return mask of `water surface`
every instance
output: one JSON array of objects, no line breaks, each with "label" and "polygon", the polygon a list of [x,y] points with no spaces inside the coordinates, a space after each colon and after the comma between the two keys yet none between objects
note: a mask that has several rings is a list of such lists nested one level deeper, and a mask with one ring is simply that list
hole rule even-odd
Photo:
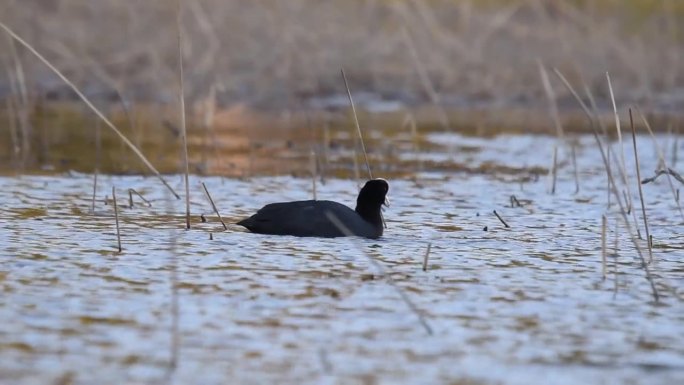
[{"label": "water surface", "polygon": [[[486,139],[434,134],[427,139],[444,150],[400,154],[406,162],[424,162],[413,178],[390,179],[392,206],[384,212],[388,227],[382,240],[312,239],[256,235],[232,224],[224,232],[199,185],[205,182],[226,222],[233,223],[269,202],[311,198],[312,180],[287,176],[240,179],[191,176],[192,230],[184,231],[184,202],[172,199],[155,178],[136,176],[99,176],[94,215],[91,211],[92,175],[74,173],[0,178],[0,292],[0,382],[15,384],[159,383],[166,381],[171,347],[171,268],[177,265],[179,305],[179,359],[171,380],[176,383],[405,384],[522,384],[537,383],[574,384],[670,384],[684,382],[683,223],[665,177],[644,186],[650,230],[654,237],[654,260],[649,266],[661,298],[657,304],[627,230],[620,221],[614,196],[607,207],[606,176],[601,158],[590,137],[580,137],[576,151],[581,187],[577,194],[568,147],[561,146],[556,194],[550,194],[549,178],[537,170],[549,168],[555,138],[507,136]],[[350,180],[330,178],[317,183],[317,198],[354,204],[359,184]],[[639,138],[643,174],[651,176],[658,160],[650,138]],[[601,277],[601,215],[608,217],[608,277]],[[124,252],[117,253],[111,187],[116,185]],[[434,333],[429,335],[392,283],[408,297]],[[631,155],[625,154],[632,183],[632,207],[639,208]],[[135,195],[130,208],[127,191],[131,187],[151,202],[150,208]],[[467,164],[468,168],[445,171],[432,166],[446,163]],[[181,176],[168,176],[173,187],[182,192]],[[428,243],[431,247],[427,272],[421,267]],[[508,222],[508,229],[492,214],[494,209]],[[523,205],[512,208],[511,194]],[[376,167],[376,176],[383,176],[383,167]]]}]

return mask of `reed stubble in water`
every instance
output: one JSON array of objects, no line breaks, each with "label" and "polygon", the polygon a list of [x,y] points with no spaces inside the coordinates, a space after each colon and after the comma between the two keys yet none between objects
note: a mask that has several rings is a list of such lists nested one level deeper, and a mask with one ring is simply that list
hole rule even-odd
[{"label": "reed stubble in water", "polygon": [[605,281],[606,276],[607,266],[606,258],[607,254],[607,244],[606,246],[607,238],[607,219],[605,213],[602,217],[601,240],[601,245],[602,253],[601,251],[602,259],[602,277]]},{"label": "reed stubble in water", "polygon": [[100,126],[100,122],[101,121],[97,120],[95,130],[95,138],[96,156],[93,179],[93,190],[91,204],[91,213],[94,214],[95,212],[95,203],[97,190],[97,186],[99,170],[101,159],[101,145]]},{"label": "reed stubble in water", "polygon": [[576,154],[576,147],[577,147],[575,143],[574,142],[571,146],[571,154],[573,167],[573,171],[575,183],[575,194],[578,194],[580,190],[579,177],[579,173],[577,165]]},{"label": "reed stubble in water", "polygon": [[[684,184],[684,179],[681,175],[671,168],[667,168],[669,169],[664,170],[666,169],[657,170],[654,176],[652,177],[646,178],[641,181],[641,184],[647,184],[653,182],[658,179],[661,175],[669,174],[671,176],[675,178],[675,180],[682,184]],[[678,195],[676,195],[674,200],[678,201]]]},{"label": "reed stubble in water", "polygon": [[[659,162],[665,170],[671,170],[668,166],[666,158],[657,141],[654,133],[648,121],[645,116],[642,112],[637,105],[636,109],[640,116],[652,139],[659,158]],[[672,177],[676,178],[674,174],[678,174],[675,172],[666,172],[668,183],[682,221],[684,221],[684,212],[682,209],[677,196],[676,190],[672,181]],[[681,177],[679,179],[681,182]]]},{"label": "reed stubble in water", "polygon": [[510,228],[510,227],[497,212],[498,211],[494,210],[493,211],[494,214],[505,227],[506,228]]},{"label": "reed stubble in water", "polygon": [[424,272],[427,271],[429,255],[430,255],[431,245],[431,243],[428,243],[428,246],[424,257],[422,269]]},{"label": "reed stubble in water", "polygon": [[613,298],[616,298],[618,290],[618,256],[619,250],[618,246],[619,236],[619,225],[618,221],[615,221],[615,228],[614,251],[614,255],[613,253],[614,261],[614,291]]},{"label": "reed stubble in water", "polygon": [[633,120],[632,111],[630,107],[629,112],[630,120],[630,124],[632,132],[633,146],[635,158],[635,165],[637,176],[637,182],[640,200],[642,211],[642,215],[646,237],[648,245],[649,255],[649,264],[653,258],[651,245],[650,244],[650,236],[645,206],[642,186],[640,182],[641,181],[639,160],[638,155],[636,139],[636,132]]},{"label": "reed stubble in water", "polygon": [[209,192],[204,182],[202,182],[202,186],[211,205],[219,220],[224,228],[224,230],[227,230],[227,226],[221,216]]},{"label": "reed stubble in water", "polygon": [[128,193],[129,191],[129,202],[132,209],[133,205],[133,194],[134,194],[140,198],[147,206],[147,207],[151,207],[152,205],[150,201],[148,200],[141,194],[134,189],[133,188],[129,188]]},{"label": "reed stubble in water", "polygon": [[118,206],[116,196],[116,190],[114,186],[112,186],[112,189],[113,203],[115,215],[116,233],[117,238],[118,252],[121,253],[122,249],[120,233],[119,217],[118,210]]},{"label": "reed stubble in water", "polygon": [[[178,365],[180,350],[180,336],[179,332],[180,312],[180,306],[178,288],[178,261],[177,240],[178,236],[175,234],[173,229],[170,229],[170,234],[168,243],[169,263],[169,279],[170,301],[170,317],[171,319],[169,331],[169,361],[165,376],[168,383],[173,383],[172,378]],[[166,203],[166,210],[169,215],[172,211],[172,205],[171,200],[167,196]]]},{"label": "reed stubble in water", "polygon": [[557,172],[557,162],[558,146],[554,144],[552,159],[552,164],[550,170],[551,182],[551,186],[550,191],[552,195],[555,195],[556,190]]},{"label": "reed stubble in water", "polygon": [[588,120],[593,135],[596,142],[609,178],[611,181],[610,185],[620,209],[620,213],[627,229],[631,240],[637,252],[646,279],[650,286],[653,298],[655,302],[659,302],[660,296],[653,277],[651,274],[648,264],[643,254],[637,238],[632,231],[632,228],[621,197],[617,189],[612,173],[608,166],[609,160],[607,157],[595,125],[595,118],[569,82],[559,70],[554,68],[555,73],[563,83],[580,105]]}]

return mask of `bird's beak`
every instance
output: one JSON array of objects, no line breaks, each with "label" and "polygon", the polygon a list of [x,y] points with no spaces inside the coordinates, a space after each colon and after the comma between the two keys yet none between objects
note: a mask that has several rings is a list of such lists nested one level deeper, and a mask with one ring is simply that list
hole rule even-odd
[{"label": "bird's beak", "polygon": [[386,196],[385,199],[384,203],[383,203],[386,207],[390,207],[390,200],[388,196]]}]

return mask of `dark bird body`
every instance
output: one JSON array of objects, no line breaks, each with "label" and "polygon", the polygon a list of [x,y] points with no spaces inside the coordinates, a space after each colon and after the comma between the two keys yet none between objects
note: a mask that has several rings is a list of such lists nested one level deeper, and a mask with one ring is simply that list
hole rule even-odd
[{"label": "dark bird body", "polygon": [[[384,179],[375,179],[367,182],[361,190],[357,199],[357,205],[355,210],[337,202],[312,200],[276,203],[266,205],[249,218],[243,220],[237,223],[256,233],[279,235],[291,235],[303,237],[338,237],[350,234],[368,238],[377,238],[383,235],[383,223],[381,213],[381,206],[385,203],[388,185]],[[336,218],[342,225],[334,223],[330,216]]]}]

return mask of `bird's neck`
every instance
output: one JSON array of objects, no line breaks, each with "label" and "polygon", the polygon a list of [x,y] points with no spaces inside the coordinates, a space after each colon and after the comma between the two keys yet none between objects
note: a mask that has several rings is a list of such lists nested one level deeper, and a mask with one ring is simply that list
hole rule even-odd
[{"label": "bird's neck", "polygon": [[375,227],[382,228],[383,224],[382,220],[380,207],[376,204],[363,204],[358,202],[355,210],[364,220],[370,223]]}]

